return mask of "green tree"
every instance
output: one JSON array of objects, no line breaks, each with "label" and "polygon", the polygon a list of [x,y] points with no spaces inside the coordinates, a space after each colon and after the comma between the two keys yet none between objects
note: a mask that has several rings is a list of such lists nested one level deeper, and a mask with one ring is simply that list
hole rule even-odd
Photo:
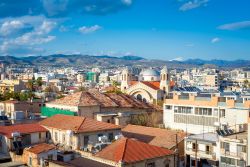
[{"label": "green tree", "polygon": [[42,78],[43,77],[38,77],[36,81],[36,85],[40,87],[41,87],[43,83]]}]

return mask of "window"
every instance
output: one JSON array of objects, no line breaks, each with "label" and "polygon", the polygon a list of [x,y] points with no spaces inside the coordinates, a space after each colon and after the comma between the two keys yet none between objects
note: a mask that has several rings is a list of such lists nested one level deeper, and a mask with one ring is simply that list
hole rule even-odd
[{"label": "window", "polygon": [[56,135],[54,137],[56,142],[57,140],[58,142],[58,133],[56,131],[54,135]]},{"label": "window", "polygon": [[165,109],[170,110],[172,109],[172,106],[170,105],[165,105]]},{"label": "window", "polygon": [[114,133],[109,133],[108,136],[109,141],[112,141],[114,139],[113,134]]},{"label": "window", "polygon": [[246,146],[241,145],[237,145],[237,151],[238,153],[242,152],[246,153]]},{"label": "window", "polygon": [[192,143],[192,149],[194,150],[198,149],[198,144],[194,143]]},{"label": "window", "polygon": [[85,148],[88,144],[89,140],[89,136],[84,136],[84,146]]},{"label": "window", "polygon": [[53,160],[53,154],[49,154],[48,156],[48,160]]},{"label": "window", "polygon": [[210,154],[210,146],[207,145],[206,148],[206,154]]},{"label": "window", "polygon": [[221,144],[221,148],[225,149],[225,151],[230,151],[230,147],[229,143],[223,142]]},{"label": "window", "polygon": [[147,163],[147,167],[155,167],[155,162],[149,162],[151,163]]},{"label": "window", "polygon": [[220,111],[220,115],[221,117],[225,117],[225,109],[221,109]]},{"label": "window", "polygon": [[29,165],[32,166],[32,157],[29,157]]},{"label": "window", "polygon": [[39,132],[39,139],[43,138],[42,137],[41,132]]},{"label": "window", "polygon": [[65,142],[65,134],[62,134],[62,142]]},{"label": "window", "polygon": [[99,136],[97,137],[102,137],[104,135],[101,133],[97,135]]},{"label": "window", "polygon": [[151,81],[154,81],[154,77],[151,77]]}]

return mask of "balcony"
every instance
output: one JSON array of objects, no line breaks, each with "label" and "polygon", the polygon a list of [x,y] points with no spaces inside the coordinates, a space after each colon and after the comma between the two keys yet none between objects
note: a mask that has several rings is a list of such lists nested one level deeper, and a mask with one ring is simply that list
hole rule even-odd
[{"label": "balcony", "polygon": [[[216,153],[212,151],[209,151],[197,150],[197,157],[207,159],[213,160],[217,160],[216,155]],[[196,150],[191,148],[186,148],[186,154],[193,155],[191,156],[196,156]]]},{"label": "balcony", "polygon": [[247,153],[241,152],[236,152],[226,151],[225,153],[225,149],[221,148],[220,151],[221,156],[227,157],[231,157],[236,159],[240,159],[247,160]]}]

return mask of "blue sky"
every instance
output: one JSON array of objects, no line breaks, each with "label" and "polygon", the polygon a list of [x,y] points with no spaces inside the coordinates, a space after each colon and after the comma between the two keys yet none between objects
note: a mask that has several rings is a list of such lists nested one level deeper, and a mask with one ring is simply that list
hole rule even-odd
[{"label": "blue sky", "polygon": [[35,55],[46,55],[58,53],[67,54],[80,54],[122,56],[125,55],[135,55],[151,59],[178,60],[194,58],[235,60],[236,59],[250,59],[250,0],[27,0],[23,1],[17,0],[0,0],[0,55],[26,56]]}]

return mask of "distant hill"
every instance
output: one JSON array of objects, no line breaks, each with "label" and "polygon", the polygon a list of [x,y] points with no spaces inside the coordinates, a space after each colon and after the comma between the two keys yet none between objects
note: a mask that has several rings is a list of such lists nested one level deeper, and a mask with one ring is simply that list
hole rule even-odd
[{"label": "distant hill", "polygon": [[243,67],[250,67],[250,60],[237,60],[233,61],[219,60],[211,60],[193,59],[189,59],[184,61],[180,61],[172,60],[174,61],[155,60],[151,60],[147,59],[137,56],[127,56],[117,57],[104,55],[102,56],[78,55],[74,55],[53,54],[55,55],[43,56],[34,56],[24,57],[4,56],[0,56],[0,61],[9,64],[30,65],[34,65],[63,66],[104,66],[108,67],[113,66],[133,66],[133,65],[146,67],[150,67],[162,66],[166,65],[171,68],[186,68],[202,66],[207,65],[214,65],[218,67],[232,68]]}]

